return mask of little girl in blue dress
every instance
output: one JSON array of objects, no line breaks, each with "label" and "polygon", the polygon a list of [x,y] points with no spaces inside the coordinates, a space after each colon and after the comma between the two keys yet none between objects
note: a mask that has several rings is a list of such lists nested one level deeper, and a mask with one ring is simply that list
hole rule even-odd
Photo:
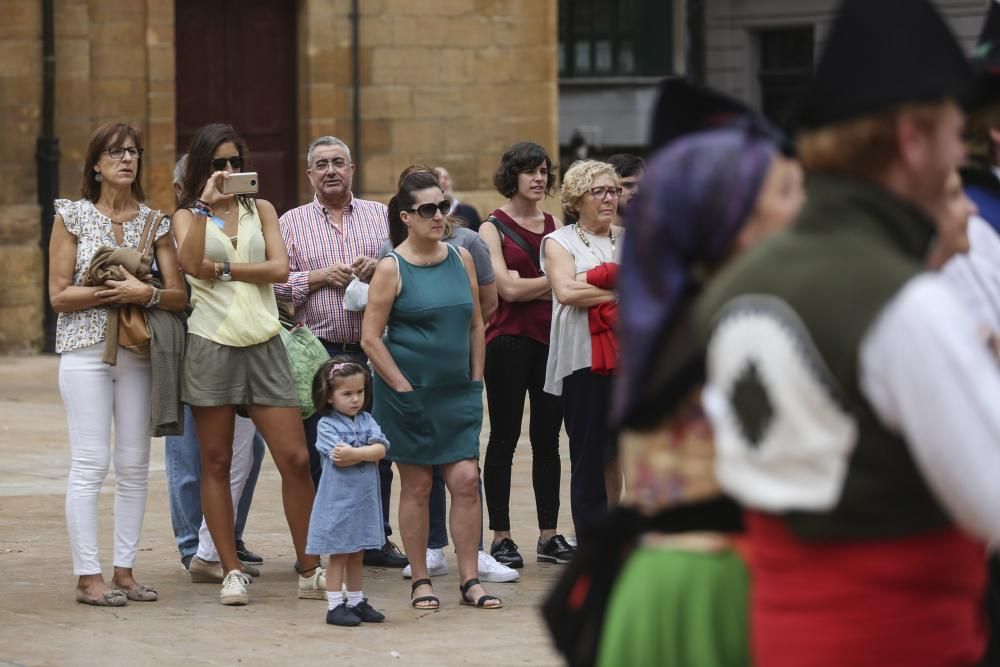
[{"label": "little girl in blue dress", "polygon": [[[384,539],[377,462],[385,457],[389,444],[381,429],[365,408],[371,397],[371,377],[365,367],[348,357],[337,357],[322,365],[313,379],[313,398],[315,407],[322,416],[318,423],[316,446],[322,461],[322,473],[311,515],[306,552],[310,554],[330,554],[326,572],[329,607],[326,623],[342,626],[355,626],[363,622],[383,622],[384,615],[369,605],[362,592],[362,564],[364,549],[381,549]],[[346,599],[341,590],[345,582],[348,591]]]}]

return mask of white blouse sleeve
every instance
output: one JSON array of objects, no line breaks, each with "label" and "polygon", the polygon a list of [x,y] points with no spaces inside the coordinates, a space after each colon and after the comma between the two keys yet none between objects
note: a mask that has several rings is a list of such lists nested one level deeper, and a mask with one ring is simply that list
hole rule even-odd
[{"label": "white blouse sleeve", "polygon": [[917,466],[942,506],[959,525],[991,543],[1000,542],[1000,368],[979,336],[974,320],[939,275],[922,275],[910,281],[886,306],[862,341],[859,352],[859,385],[885,426],[901,435],[910,447]]}]

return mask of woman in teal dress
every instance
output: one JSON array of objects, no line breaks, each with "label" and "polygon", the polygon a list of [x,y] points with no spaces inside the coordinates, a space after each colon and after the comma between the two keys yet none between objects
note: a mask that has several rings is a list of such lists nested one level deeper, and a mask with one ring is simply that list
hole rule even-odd
[{"label": "woman in teal dress", "polygon": [[[478,579],[478,542],[481,531],[481,504],[478,489],[479,435],[482,423],[482,382],[484,359],[484,327],[479,309],[477,282],[471,256],[463,249],[456,250],[442,241],[449,204],[432,173],[417,171],[404,178],[389,205],[389,229],[394,251],[380,261],[371,282],[362,331],[362,345],[375,370],[373,415],[394,447],[387,458],[395,462],[401,477],[399,525],[407,553],[423,553],[428,540],[428,500],[432,482],[432,466],[441,465],[451,498],[450,522],[461,578],[461,602],[487,610],[501,607],[500,599],[486,594]],[[418,609],[437,609],[440,604],[431,587],[425,559],[412,561],[412,605]]]}]

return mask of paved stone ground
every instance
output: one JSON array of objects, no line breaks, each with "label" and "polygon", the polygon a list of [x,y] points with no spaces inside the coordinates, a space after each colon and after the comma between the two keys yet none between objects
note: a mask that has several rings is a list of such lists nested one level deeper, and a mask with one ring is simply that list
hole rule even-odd
[{"label": "paved stone ground", "polygon": [[[281,509],[278,473],[268,457],[262,470],[246,535],[249,546],[266,558],[263,575],[250,587],[251,603],[248,607],[221,607],[216,585],[191,584],[180,566],[171,531],[164,473],[162,439],[153,440],[148,505],[136,574],[140,581],[159,588],[161,599],[155,603],[133,603],[118,609],[93,608],[73,602],[74,580],[64,521],[65,481],[69,463],[66,423],[58,390],[56,357],[0,358],[0,665],[345,665],[560,664],[538,614],[539,603],[560,572],[560,566],[535,563],[532,553],[537,536],[530,479],[530,450],[524,433],[516,455],[511,513],[515,537],[527,559],[519,583],[487,585],[505,601],[503,610],[485,611],[459,606],[457,566],[449,554],[451,574],[434,579],[443,606],[436,612],[417,612],[408,606],[409,586],[397,570],[366,568],[365,593],[388,617],[387,623],[345,630],[324,624],[325,602],[295,599],[294,557]],[[100,539],[102,562],[111,573],[113,470],[102,493]],[[563,440],[562,525],[569,533],[568,458]],[[391,510],[395,521],[398,500],[394,496]]]}]

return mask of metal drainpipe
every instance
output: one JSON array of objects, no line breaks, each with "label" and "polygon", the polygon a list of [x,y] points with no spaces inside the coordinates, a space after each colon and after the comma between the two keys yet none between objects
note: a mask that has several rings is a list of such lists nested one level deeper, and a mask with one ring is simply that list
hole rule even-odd
[{"label": "metal drainpipe", "polygon": [[59,141],[54,132],[55,43],[54,36],[54,0],[42,0],[42,12],[43,77],[41,114],[42,120],[41,135],[37,138],[36,147],[37,181],[38,202],[41,208],[41,234],[40,243],[43,253],[44,352],[55,353],[56,313],[52,310],[48,297],[49,259],[48,253],[49,241],[54,220],[54,200],[59,194],[59,170],[60,152]]},{"label": "metal drainpipe", "polygon": [[705,57],[705,0],[686,0],[686,17],[687,51],[686,58],[687,76],[692,80],[699,83],[705,83],[706,76]]},{"label": "metal drainpipe", "polygon": [[[354,164],[362,164],[361,138],[360,87],[360,22],[359,0],[352,0],[351,24],[352,30],[352,78],[353,88],[352,111],[352,125],[353,131],[352,146]],[[364,171],[363,165],[354,181],[353,188],[355,195],[361,195],[364,191],[363,185]]]}]

